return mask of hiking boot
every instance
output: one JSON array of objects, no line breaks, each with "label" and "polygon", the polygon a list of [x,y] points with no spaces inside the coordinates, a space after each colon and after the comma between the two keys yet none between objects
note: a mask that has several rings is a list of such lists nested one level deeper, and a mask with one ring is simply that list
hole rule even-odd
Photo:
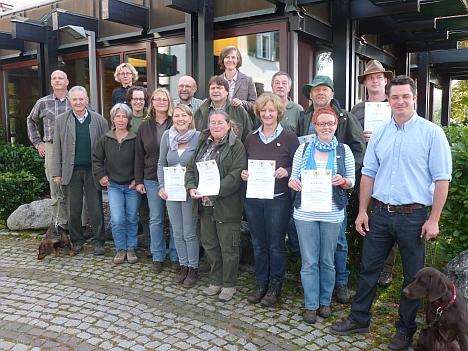
[{"label": "hiking boot", "polygon": [[411,346],[412,342],[412,336],[407,336],[397,331],[389,345],[389,349],[392,350],[406,350]]},{"label": "hiking boot", "polygon": [[163,267],[163,263],[159,261],[153,261],[152,264],[152,271],[156,273],[160,273],[161,272]]},{"label": "hiking boot", "polygon": [[113,263],[116,264],[122,264],[125,260],[126,254],[125,250],[118,250],[113,260]]},{"label": "hiking boot", "polygon": [[189,288],[194,287],[198,280],[198,268],[188,267],[188,272],[186,277],[184,281],[183,280],[183,285],[185,288]]},{"label": "hiking boot", "polygon": [[270,307],[274,306],[277,302],[280,296],[281,292],[282,284],[280,281],[276,280],[271,280],[269,286],[268,291],[262,299],[260,303],[262,306],[266,307]]},{"label": "hiking boot", "polygon": [[330,327],[330,331],[332,334],[339,335],[349,335],[355,333],[369,333],[370,329],[368,326],[363,326],[358,324],[351,320],[352,319],[347,318],[347,319],[340,321],[336,323]]},{"label": "hiking boot", "polygon": [[93,255],[96,256],[101,256],[105,254],[105,249],[103,244],[101,243],[95,243],[93,247]]},{"label": "hiking boot", "polygon": [[338,302],[341,304],[347,304],[349,301],[349,293],[347,285],[343,284],[336,284],[335,287],[335,293],[337,302]]},{"label": "hiking boot", "polygon": [[382,271],[379,278],[378,283],[378,284],[381,288],[385,288],[389,286],[392,282],[392,272],[388,272]]},{"label": "hiking boot", "polygon": [[208,287],[203,290],[203,293],[208,296],[213,296],[218,294],[222,289],[222,288],[223,287],[210,284]]},{"label": "hiking boot", "polygon": [[265,295],[267,291],[267,285],[256,285],[255,290],[247,299],[249,303],[253,304],[257,304],[258,303],[262,300]]},{"label": "hiking boot", "polygon": [[176,274],[174,278],[174,282],[178,284],[182,284],[186,278],[188,272],[188,268],[189,267],[181,265],[179,270]]},{"label": "hiking boot", "polygon": [[316,323],[317,319],[317,315],[316,310],[310,310],[306,309],[303,313],[303,321],[308,324],[312,324]]},{"label": "hiking boot", "polygon": [[330,306],[322,305],[324,306],[320,306],[319,311],[319,316],[321,316],[323,318],[329,318],[331,315],[331,310]]},{"label": "hiking boot", "polygon": [[179,263],[180,262],[174,261],[172,262],[171,263],[171,271],[174,273],[180,272],[179,271],[181,267]]},{"label": "hiking boot", "polygon": [[218,296],[219,301],[223,302],[227,302],[231,300],[236,292],[236,288],[224,288],[224,286],[221,290],[220,294]]},{"label": "hiking boot", "polygon": [[131,264],[138,262],[138,258],[136,254],[134,249],[128,249],[127,254],[126,252],[127,258],[127,262]]}]

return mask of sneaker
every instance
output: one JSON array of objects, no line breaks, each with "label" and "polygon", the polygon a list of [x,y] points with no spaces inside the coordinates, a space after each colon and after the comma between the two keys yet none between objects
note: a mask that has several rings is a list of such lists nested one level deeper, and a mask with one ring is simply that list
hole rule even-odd
[{"label": "sneaker", "polygon": [[412,342],[412,336],[407,336],[397,331],[389,345],[389,349],[392,350],[406,350],[411,346]]},{"label": "sneaker", "polygon": [[113,260],[113,263],[116,264],[122,264],[125,260],[126,254],[125,250],[118,250]]},{"label": "sneaker", "polygon": [[211,283],[208,287],[203,290],[203,293],[208,296],[213,296],[218,294],[222,289],[222,287],[221,286],[211,285]]},{"label": "sneaker", "polygon": [[173,261],[175,262],[171,262],[171,271],[174,273],[180,272],[179,271],[181,267],[178,261]]},{"label": "sneaker", "polygon": [[274,306],[277,302],[281,294],[282,284],[280,281],[276,280],[271,280],[269,286],[268,291],[262,299],[260,303],[262,306],[266,307],[270,307]]},{"label": "sneaker", "polygon": [[316,310],[310,310],[306,309],[303,313],[303,321],[308,324],[312,324],[316,323],[317,319],[317,315]]},{"label": "sneaker", "polygon": [[182,265],[177,273],[174,278],[174,282],[178,284],[183,284],[183,283],[186,278],[188,271],[188,267]]},{"label": "sneaker", "polygon": [[336,284],[335,287],[335,293],[337,302],[341,303],[342,304],[347,304],[349,301],[349,293],[347,285],[343,284]]},{"label": "sneaker", "polygon": [[319,314],[322,318],[329,318],[331,315],[331,310],[330,306],[322,305],[324,306],[320,306],[318,315]]},{"label": "sneaker", "polygon": [[381,288],[385,288],[389,286],[392,282],[392,272],[388,272],[382,271],[379,278],[378,283],[378,284]]},{"label": "sneaker", "polygon": [[231,300],[236,292],[236,288],[225,288],[223,287],[218,297],[219,301],[223,302],[227,302]]},{"label": "sneaker", "polygon": [[163,267],[163,263],[159,261],[153,261],[152,264],[152,271],[156,273],[160,273],[161,272]]},{"label": "sneaker", "polygon": [[355,333],[369,333],[370,329],[368,326],[362,326],[347,318],[347,319],[340,321],[336,323],[330,327],[330,331],[332,334],[339,335],[349,335]]},{"label": "sneaker", "polygon": [[127,258],[127,262],[131,264],[138,262],[138,258],[136,254],[134,249],[128,249],[127,253],[126,254]]},{"label": "sneaker", "polygon": [[186,277],[184,281],[183,282],[183,286],[186,288],[190,288],[194,286],[198,281],[198,268],[188,267],[188,272]]},{"label": "sneaker", "polygon": [[101,256],[105,254],[105,249],[103,245],[104,244],[99,243],[95,243],[93,247],[93,252],[94,256]]},{"label": "sneaker", "polygon": [[251,304],[256,304],[260,302],[262,300],[265,295],[267,291],[267,285],[256,285],[255,290],[249,297],[248,295],[247,301]]}]

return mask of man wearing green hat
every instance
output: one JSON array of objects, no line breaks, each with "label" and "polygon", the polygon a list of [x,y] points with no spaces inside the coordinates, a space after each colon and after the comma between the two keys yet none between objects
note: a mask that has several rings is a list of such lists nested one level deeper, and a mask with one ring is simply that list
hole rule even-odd
[{"label": "man wearing green hat", "polygon": [[[311,83],[307,84],[303,87],[303,95],[313,102],[305,112],[305,118],[299,122],[298,131],[299,136],[315,134],[314,124],[311,122],[314,111],[324,107],[330,107],[334,109],[338,117],[338,125],[335,134],[338,141],[349,146],[355,159],[355,169],[359,170],[362,164],[365,152],[365,144],[363,136],[363,130],[357,118],[351,113],[341,108],[338,101],[333,98],[334,94],[334,88],[333,81],[327,76],[317,75]],[[348,246],[345,231],[347,222],[345,214],[345,219],[342,223],[338,240],[335,256],[335,269],[336,273],[335,286],[335,293],[337,301],[344,304],[349,302],[349,294],[347,286],[349,274],[347,267]]]}]

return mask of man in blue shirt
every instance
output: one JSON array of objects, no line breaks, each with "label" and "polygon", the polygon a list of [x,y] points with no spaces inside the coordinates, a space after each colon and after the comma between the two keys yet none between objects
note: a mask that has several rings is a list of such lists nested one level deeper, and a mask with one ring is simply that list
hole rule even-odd
[{"label": "man in blue shirt", "polygon": [[[417,271],[424,267],[424,240],[435,239],[439,232],[439,219],[447,197],[452,168],[450,149],[445,135],[440,127],[417,115],[415,111],[416,88],[413,80],[406,76],[398,76],[390,81],[387,87],[389,101],[393,115],[392,120],[374,132],[366,150],[361,180],[359,213],[356,219],[356,230],[364,237],[363,244],[361,268],[357,291],[348,318],[331,326],[331,333],[342,335],[368,332],[371,318],[370,310],[377,288],[377,282],[385,260],[395,242],[399,245],[404,277],[403,289],[413,280]],[[407,299],[402,293],[398,310],[400,319],[396,323],[396,333],[388,347],[392,350],[405,350],[411,345],[412,337],[416,330],[415,318],[420,301]],[[370,222],[366,210],[372,198],[374,206]],[[427,206],[432,206],[428,217]]]}]

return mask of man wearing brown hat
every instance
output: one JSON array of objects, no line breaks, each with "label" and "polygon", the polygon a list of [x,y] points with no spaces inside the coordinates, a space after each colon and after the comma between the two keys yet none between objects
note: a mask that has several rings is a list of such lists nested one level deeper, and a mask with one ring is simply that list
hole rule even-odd
[{"label": "man wearing brown hat", "polygon": [[[333,81],[327,76],[317,75],[311,83],[307,84],[303,87],[303,95],[313,102],[305,112],[305,119],[300,121],[297,132],[299,136],[315,134],[314,125],[311,121],[315,110],[325,107],[330,107],[334,109],[338,117],[338,125],[335,134],[338,141],[349,146],[355,159],[355,168],[359,170],[362,164],[365,152],[365,143],[363,137],[363,130],[356,117],[351,113],[341,108],[338,101],[333,98],[334,94],[334,88]],[[335,254],[335,266],[336,276],[334,293],[338,302],[344,304],[349,302],[349,294],[347,286],[349,274],[347,267],[348,246],[345,231],[347,222],[345,217],[339,233],[337,248]]]},{"label": "man wearing brown hat", "polygon": [[[387,71],[379,61],[375,60],[372,60],[367,63],[363,74],[358,76],[358,80],[360,84],[363,84],[366,89],[366,100],[355,105],[351,111],[358,119],[364,130],[365,110],[366,102],[387,102],[387,96],[385,92],[385,88],[388,82],[393,78],[393,74],[391,71]],[[378,283],[382,288],[389,286],[392,281],[392,273],[397,250],[397,245],[395,245],[389,255],[385,263],[383,271],[381,273]],[[364,139],[367,144],[373,132],[365,129],[363,133]],[[357,180],[354,194],[358,194],[357,190],[359,183]]]}]

